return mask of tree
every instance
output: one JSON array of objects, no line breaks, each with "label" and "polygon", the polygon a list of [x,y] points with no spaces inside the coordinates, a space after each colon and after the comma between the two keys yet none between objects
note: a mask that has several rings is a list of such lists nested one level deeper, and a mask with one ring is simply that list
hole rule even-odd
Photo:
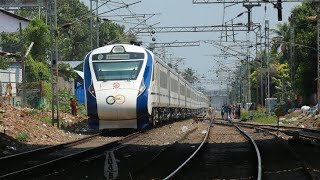
[{"label": "tree", "polygon": [[312,103],[308,101],[313,93],[316,93],[317,88],[317,84],[315,80],[317,77],[317,54],[315,50],[317,47],[317,33],[316,28],[317,30],[316,24],[311,23],[308,21],[308,17],[316,14],[315,5],[311,3],[302,3],[302,5],[294,8],[292,12],[292,22],[295,27],[295,43],[303,45],[303,46],[295,45],[295,56],[294,60],[295,62],[295,66],[293,70],[295,73],[295,85],[297,93],[303,98],[304,102],[309,104]]},{"label": "tree", "polygon": [[0,57],[0,69],[7,69],[9,66],[8,62],[7,64],[8,58],[1,56]]},{"label": "tree", "polygon": [[280,58],[280,62],[283,63],[289,56],[289,43],[287,42],[290,42],[290,28],[288,23],[277,24],[277,29],[274,29],[273,32],[276,33],[277,36],[273,38],[272,39],[271,53],[273,54],[277,54],[279,51],[280,50],[281,57]]},{"label": "tree", "polygon": [[35,42],[31,50],[32,57],[37,61],[41,62],[45,62],[47,61],[48,53],[48,48],[50,44],[50,36],[48,26],[40,19],[36,18],[36,19],[31,20],[29,24],[25,30],[23,31],[24,43],[27,48],[31,42]]},{"label": "tree", "polygon": [[[295,52],[293,61],[295,67],[291,66],[289,47],[290,39],[290,30],[287,23],[279,24],[274,32],[282,38],[274,38],[271,54],[271,66],[275,72],[271,82],[274,90],[274,95],[280,99],[282,90],[284,85],[287,87],[292,88],[289,78],[289,72],[293,72],[295,88],[295,92],[294,93],[302,97],[305,103],[309,104],[312,102],[308,102],[312,94],[316,92],[317,85],[315,80],[317,76],[317,54],[315,50],[317,46],[316,39],[317,39],[316,28],[316,24],[309,21],[308,17],[315,15],[316,13],[314,4],[310,3],[302,3],[302,5],[295,7],[292,11],[291,25],[293,25],[295,29],[294,33],[295,39],[294,50]],[[279,47],[282,51],[278,52]]]},{"label": "tree", "polygon": [[194,84],[196,81],[197,83],[198,77],[196,75],[195,71],[191,68],[186,68],[188,69],[185,69],[182,73],[183,78],[189,82],[189,83]]}]

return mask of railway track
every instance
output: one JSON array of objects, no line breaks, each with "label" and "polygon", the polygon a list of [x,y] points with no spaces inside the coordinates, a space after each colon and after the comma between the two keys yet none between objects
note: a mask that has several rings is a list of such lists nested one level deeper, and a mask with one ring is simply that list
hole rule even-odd
[{"label": "railway track", "polygon": [[[207,139],[212,122],[210,122],[205,133],[200,136],[198,136],[194,133],[196,129],[195,128],[191,130],[179,139],[174,143],[167,147],[163,149],[155,155],[148,161],[138,168],[130,173],[133,180],[134,179],[162,179],[169,175],[168,179],[175,174],[181,168],[192,158],[196,155],[203,145]],[[175,168],[180,167],[177,169]]]},{"label": "railway track", "polygon": [[[206,129],[208,122],[202,122],[198,124],[192,124],[192,119],[187,121],[182,121],[174,123],[174,125],[167,125],[151,129],[137,137],[118,145],[111,149],[109,149],[107,153],[102,153],[83,159],[76,164],[56,173],[52,173],[40,178],[41,179],[49,180],[62,179],[66,180],[81,179],[105,179],[109,169],[108,163],[108,153],[112,151],[115,157],[116,167],[113,171],[117,173],[117,179],[134,179],[134,172],[146,165],[152,159],[166,149],[173,143],[184,136],[186,132],[187,132],[195,128],[198,128],[191,132],[203,136],[201,131]],[[182,131],[183,127],[187,127],[188,131]]]},{"label": "railway track", "polygon": [[289,126],[278,125],[280,126],[274,125],[257,124],[238,122],[234,122],[234,123],[242,126],[253,127],[258,127],[266,130],[273,131],[278,131],[293,137],[296,138],[303,138],[315,141],[320,141],[320,131],[316,129],[303,128],[299,127]]},{"label": "railway track", "polygon": [[173,179],[260,179],[261,175],[261,163],[259,153],[254,142],[238,129],[233,126],[227,126],[218,124],[214,124],[209,133],[207,142],[201,151],[199,151],[198,155],[189,162],[182,168],[175,170],[176,174],[172,174],[166,178],[172,177],[174,175]]},{"label": "railway track", "polygon": [[274,133],[269,133],[260,129],[250,127],[240,127],[245,131],[253,137],[256,141],[259,148],[261,152],[263,168],[263,173],[262,175],[263,179],[286,179],[290,180],[295,179],[315,179],[309,167],[302,158],[297,155],[292,148],[288,145],[287,141],[281,139]]},{"label": "railway track", "polygon": [[[279,130],[280,134],[279,135],[276,126],[262,125],[243,124],[239,124],[240,126],[254,128],[259,131],[266,133],[271,134],[276,137],[277,137],[278,141],[282,141],[282,142],[291,153],[296,160],[300,162],[301,166],[306,173],[309,177],[309,179],[320,179],[320,157],[317,155],[320,153],[320,149],[318,145],[314,145],[308,141],[302,140],[298,140],[301,138],[313,141],[314,140],[318,140],[317,132],[320,132],[316,130],[311,130],[312,135],[309,135],[310,129],[307,129],[291,127],[287,128],[286,126],[280,128]],[[293,131],[302,131],[298,134],[290,132]],[[283,170],[284,171],[292,171],[291,169]],[[290,138],[291,135],[295,138]],[[280,174],[283,171],[279,171]],[[289,131],[288,133],[288,129],[290,129]]]},{"label": "railway track", "polygon": [[116,140],[113,138],[104,137],[99,134],[94,135],[83,139],[68,143],[50,147],[35,150],[19,154],[6,157],[0,158],[0,164],[4,166],[1,169],[0,179],[21,179],[38,177],[43,175],[47,173],[51,173],[57,171],[62,168],[66,166],[72,166],[73,163],[80,160],[85,157],[92,156],[103,152],[118,146],[124,142],[129,140],[139,135],[142,132],[135,132],[121,138],[120,137]]}]

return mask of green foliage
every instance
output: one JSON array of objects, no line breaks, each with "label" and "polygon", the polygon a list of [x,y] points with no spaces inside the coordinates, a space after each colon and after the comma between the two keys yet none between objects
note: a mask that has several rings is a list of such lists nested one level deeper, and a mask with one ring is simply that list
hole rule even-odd
[{"label": "green foliage", "polygon": [[27,27],[24,31],[24,42],[27,47],[29,46],[31,42],[35,42],[31,50],[32,57],[37,61],[42,62],[46,62],[46,60],[48,53],[48,48],[50,44],[50,38],[49,29],[47,25],[40,19],[37,18],[30,21],[28,26]]},{"label": "green foliage", "polygon": [[[316,79],[317,75],[317,54],[315,49],[317,48],[317,37],[316,24],[310,23],[307,18],[310,16],[316,15],[315,5],[311,3],[302,3],[302,6],[297,6],[293,9],[292,13],[293,17],[293,23],[295,27],[295,43],[300,45],[295,45],[295,70],[294,68],[295,74],[295,85],[298,94],[304,98],[305,100],[309,98],[312,94],[316,92],[316,87],[317,85],[314,80]],[[302,103],[311,103],[306,101]]]},{"label": "green foliage", "polygon": [[8,62],[7,64],[8,58],[1,56],[0,57],[0,69],[7,69],[9,66]]},{"label": "green foliage", "polygon": [[52,122],[52,118],[47,116],[44,116],[40,118],[40,121],[46,123],[47,124],[51,124]]},{"label": "green foliage", "polygon": [[269,117],[264,108],[258,108],[258,110],[254,111],[247,111],[245,110],[241,111],[241,120],[244,121],[250,121],[260,123],[270,124],[274,124],[277,123],[277,117],[273,115],[269,115],[271,116]]},{"label": "green foliage", "polygon": [[63,80],[68,80],[70,78],[74,78],[78,75],[76,73],[69,64],[67,64],[61,63],[61,65],[60,63],[58,67],[59,69],[59,75],[63,77],[65,79]]},{"label": "green foliage", "polygon": [[289,68],[288,63],[281,64],[277,62],[274,62],[272,65],[275,70],[275,74],[271,77],[273,83],[275,87],[275,92],[273,96],[280,100],[280,102],[286,102],[290,100],[290,89],[292,88],[291,86],[289,73],[290,69]]},{"label": "green foliage", "polygon": [[18,140],[20,142],[24,142],[28,140],[29,139],[29,135],[25,132],[19,132],[16,136],[16,140]]},{"label": "green foliage", "polygon": [[42,62],[38,62],[36,61],[29,55],[26,60],[26,78],[27,82],[35,82],[44,81],[49,82],[50,80],[50,75],[51,77],[49,66],[46,64]]},{"label": "green foliage", "polygon": [[[1,38],[0,44],[1,42],[0,46],[1,46],[3,51],[4,51],[12,53],[16,53],[20,51],[21,51],[20,38],[22,37],[18,34],[20,33],[11,33],[1,32],[0,35],[0,40]],[[20,52],[19,54],[21,54]]]},{"label": "green foliage", "polygon": [[[58,20],[59,32],[59,44],[60,54],[61,60],[67,61],[72,60],[82,60],[87,53],[89,52],[90,48],[90,18],[87,17],[91,15],[89,8],[83,3],[78,0],[71,0],[67,1],[63,0],[58,0]],[[128,41],[135,38],[133,34],[125,35],[124,31],[124,27],[117,24],[111,21],[104,21],[99,18],[94,18],[94,31],[96,28],[96,24],[99,23],[99,47],[107,43],[126,42],[130,42]],[[96,39],[96,33],[93,33],[93,43],[94,49],[97,45]]]},{"label": "green foliage", "polygon": [[198,76],[197,78],[195,71],[191,68],[186,68],[188,69],[185,69],[182,73],[183,78],[189,82],[189,83],[193,84],[198,80]]},{"label": "green foliage", "polygon": [[71,112],[70,102],[70,98],[75,98],[75,97],[65,90],[61,90],[60,92],[59,90],[59,107],[62,112],[69,113]]}]

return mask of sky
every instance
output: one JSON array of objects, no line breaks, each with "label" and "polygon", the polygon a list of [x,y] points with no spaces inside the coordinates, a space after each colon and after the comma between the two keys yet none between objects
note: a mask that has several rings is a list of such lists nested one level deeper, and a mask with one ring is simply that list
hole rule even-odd
[{"label": "sky", "polygon": [[[236,19],[235,17],[239,14],[248,10],[242,4],[238,4],[224,8],[223,4],[193,4],[191,0],[141,0],[141,2],[128,7],[104,14],[99,16],[103,18],[107,18],[125,26],[127,31],[143,19],[142,17],[128,18],[121,17],[121,15],[144,14],[157,14],[146,21],[146,25],[154,25],[154,27],[166,26],[204,26],[219,25],[234,18],[234,23],[247,23],[248,14],[246,13]],[[233,57],[223,58],[215,56],[221,53],[221,49],[215,48],[210,44],[201,42],[200,46],[171,48],[166,48],[167,61],[170,58],[184,58],[183,62],[178,63],[178,69],[193,68],[199,77],[204,77],[205,80],[200,85],[208,90],[226,88],[227,83],[223,82],[222,86],[220,81],[227,78],[228,76],[232,76],[232,72],[240,62],[239,57]],[[152,42],[152,38],[155,38],[155,43],[164,43],[178,41],[188,41],[211,40],[220,42],[221,32],[190,32],[188,33],[157,33],[151,36],[150,34],[138,34],[139,40],[143,41],[143,46],[147,47]],[[253,7],[252,12],[252,22],[261,24],[264,28],[265,20],[269,20],[270,28],[275,30],[278,23],[277,14],[277,10],[270,4],[261,4],[261,7]],[[291,3],[287,2],[282,4],[283,22],[287,22],[291,9],[301,3]],[[251,31],[249,35],[245,32],[235,32],[235,40],[246,40],[247,37],[252,41],[256,39],[256,34]],[[106,11],[122,6],[121,4],[107,3],[99,8],[99,14]],[[246,53],[246,49],[242,47],[232,47],[233,51],[228,52],[238,52]],[[119,2],[124,2],[128,4],[136,2],[139,0],[112,0]],[[89,0],[82,0],[85,4],[89,6]],[[250,53],[254,56],[255,52],[252,47]],[[99,0],[101,6],[106,0]],[[230,43],[223,42],[223,45],[230,45]],[[141,25],[138,27],[147,27]]]}]

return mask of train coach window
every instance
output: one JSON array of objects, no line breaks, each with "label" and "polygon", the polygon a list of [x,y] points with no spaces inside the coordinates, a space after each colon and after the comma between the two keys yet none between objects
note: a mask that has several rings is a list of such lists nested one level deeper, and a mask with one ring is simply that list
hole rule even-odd
[{"label": "train coach window", "polygon": [[161,71],[160,72],[160,86],[163,88],[167,88],[167,82],[168,84],[167,75],[165,72]]},{"label": "train coach window", "polygon": [[180,94],[184,96],[185,96],[185,86],[181,84],[180,85]]},{"label": "train coach window", "polygon": [[178,93],[178,81],[172,78],[171,79],[171,91],[176,92],[174,93]]},{"label": "train coach window", "polygon": [[135,80],[140,72],[143,61],[119,61],[117,62],[94,62],[93,65],[94,70],[98,81],[122,80]]}]

